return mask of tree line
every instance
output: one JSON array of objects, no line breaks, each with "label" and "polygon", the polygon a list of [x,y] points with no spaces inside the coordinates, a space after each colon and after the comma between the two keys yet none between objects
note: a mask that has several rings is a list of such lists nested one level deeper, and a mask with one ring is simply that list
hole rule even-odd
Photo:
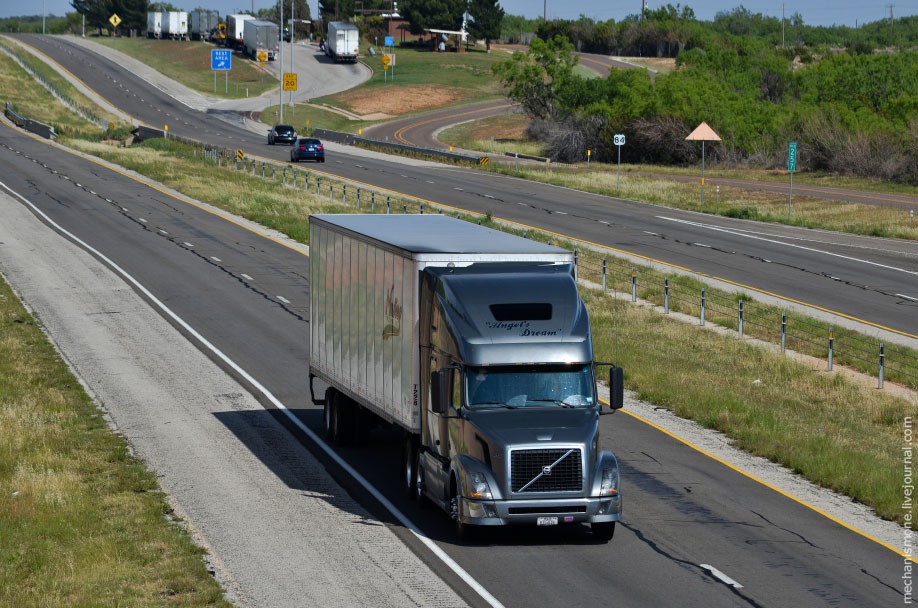
[{"label": "tree line", "polygon": [[[623,162],[689,164],[699,162],[700,146],[684,138],[704,120],[720,135],[723,141],[706,147],[706,155],[713,160],[771,168],[785,167],[788,142],[798,142],[798,169],[820,170],[918,185],[918,51],[886,47],[868,48],[889,34],[889,29],[865,24],[860,35],[840,43],[804,44],[810,30],[803,25],[790,45],[763,33],[770,19],[737,10],[708,25],[695,22],[671,36],[641,47],[643,51],[679,48],[674,71],[656,75],[644,70],[613,70],[607,78],[592,78],[577,71],[577,48],[597,50],[580,37],[585,22],[540,22],[540,37],[531,42],[527,53],[517,53],[494,68],[510,99],[519,102],[531,118],[528,134],[543,143],[549,157],[562,162],[583,161],[589,149],[595,160],[614,162],[618,157],[613,135],[626,134],[627,145],[621,150]],[[918,39],[918,20],[908,18],[899,23],[902,39]],[[701,27],[706,35],[682,37],[682,33]],[[815,28],[822,37],[830,28]],[[679,15],[690,16],[686,8]]]}]

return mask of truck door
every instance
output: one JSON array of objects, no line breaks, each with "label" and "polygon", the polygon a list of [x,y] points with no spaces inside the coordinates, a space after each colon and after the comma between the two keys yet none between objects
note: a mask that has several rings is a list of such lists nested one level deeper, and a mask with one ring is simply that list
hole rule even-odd
[{"label": "truck door", "polygon": [[[432,496],[443,497],[449,470],[450,448],[449,428],[447,416],[454,415],[459,404],[458,393],[460,385],[458,369],[450,370],[451,378],[451,389],[447,396],[450,405],[445,416],[435,413],[432,408],[432,399],[428,395],[426,417],[427,426],[426,433],[427,449],[424,455],[425,481]],[[438,363],[435,357],[430,359],[430,366],[432,371],[439,369]]]}]

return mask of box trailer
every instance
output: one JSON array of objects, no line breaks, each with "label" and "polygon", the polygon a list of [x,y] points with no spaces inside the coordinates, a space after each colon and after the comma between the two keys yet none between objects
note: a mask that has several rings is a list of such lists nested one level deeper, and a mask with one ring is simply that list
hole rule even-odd
[{"label": "box trailer", "polygon": [[356,63],[359,56],[359,30],[355,24],[347,22],[332,21],[328,23],[327,35],[325,43],[325,54],[337,62],[349,62]]},{"label": "box trailer", "polygon": [[[514,524],[555,525],[589,523],[598,539],[610,540],[622,512],[618,465],[613,453],[599,448],[598,425],[601,406],[596,387],[596,366],[608,366],[612,409],[623,404],[621,367],[593,361],[592,337],[586,308],[577,291],[572,252],[441,215],[315,215],[310,218],[310,391],[313,402],[322,405],[326,438],[338,445],[361,443],[376,425],[400,428],[404,443],[400,474],[407,496],[438,505],[452,517],[459,538],[466,538],[481,527]],[[323,394],[317,396],[316,379],[327,385]]]},{"label": "box trailer", "polygon": [[254,59],[257,59],[260,52],[264,52],[267,60],[274,61],[279,50],[279,29],[277,25],[268,21],[252,19],[244,21],[244,32],[243,37],[244,53],[250,56]]},{"label": "box trailer", "polygon": [[226,18],[226,36],[225,40],[226,46],[236,49],[243,49],[244,25],[245,21],[255,19],[254,15],[246,14],[228,14]]},{"label": "box trailer", "polygon": [[189,34],[192,40],[200,40],[205,41],[209,40],[213,31],[219,28],[219,12],[214,10],[195,10],[190,13],[190,23]]},{"label": "box trailer", "polygon": [[171,11],[163,13],[162,32],[162,36],[177,40],[185,40],[188,35],[188,13],[184,11]]},{"label": "box trailer", "polygon": [[147,12],[147,37],[159,39],[162,35],[162,28],[163,14],[160,12]]}]

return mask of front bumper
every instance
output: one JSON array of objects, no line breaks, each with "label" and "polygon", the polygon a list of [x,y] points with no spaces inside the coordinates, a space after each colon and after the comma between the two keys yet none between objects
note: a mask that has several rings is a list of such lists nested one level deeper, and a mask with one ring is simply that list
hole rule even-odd
[{"label": "front bumper", "polygon": [[595,497],[571,499],[531,500],[476,500],[460,497],[458,515],[463,524],[490,526],[515,525],[536,525],[547,520],[539,518],[556,518],[556,524],[613,522],[621,520],[621,495],[605,497]]}]

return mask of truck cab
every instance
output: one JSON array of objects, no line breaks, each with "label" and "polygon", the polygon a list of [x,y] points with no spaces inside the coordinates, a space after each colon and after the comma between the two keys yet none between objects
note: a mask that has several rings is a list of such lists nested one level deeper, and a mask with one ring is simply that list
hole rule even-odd
[{"label": "truck cab", "polygon": [[[609,541],[622,512],[618,467],[614,454],[599,449],[599,419],[601,406],[597,393],[588,313],[578,294],[570,264],[512,263],[481,263],[460,267],[426,268],[421,283],[420,302],[422,378],[430,379],[422,398],[422,433],[416,442],[406,445],[404,467],[409,496],[433,502],[451,514],[459,537],[466,538],[483,526],[522,524],[549,526],[589,522],[596,537]],[[613,399],[613,407],[621,407],[621,398]]]}]

